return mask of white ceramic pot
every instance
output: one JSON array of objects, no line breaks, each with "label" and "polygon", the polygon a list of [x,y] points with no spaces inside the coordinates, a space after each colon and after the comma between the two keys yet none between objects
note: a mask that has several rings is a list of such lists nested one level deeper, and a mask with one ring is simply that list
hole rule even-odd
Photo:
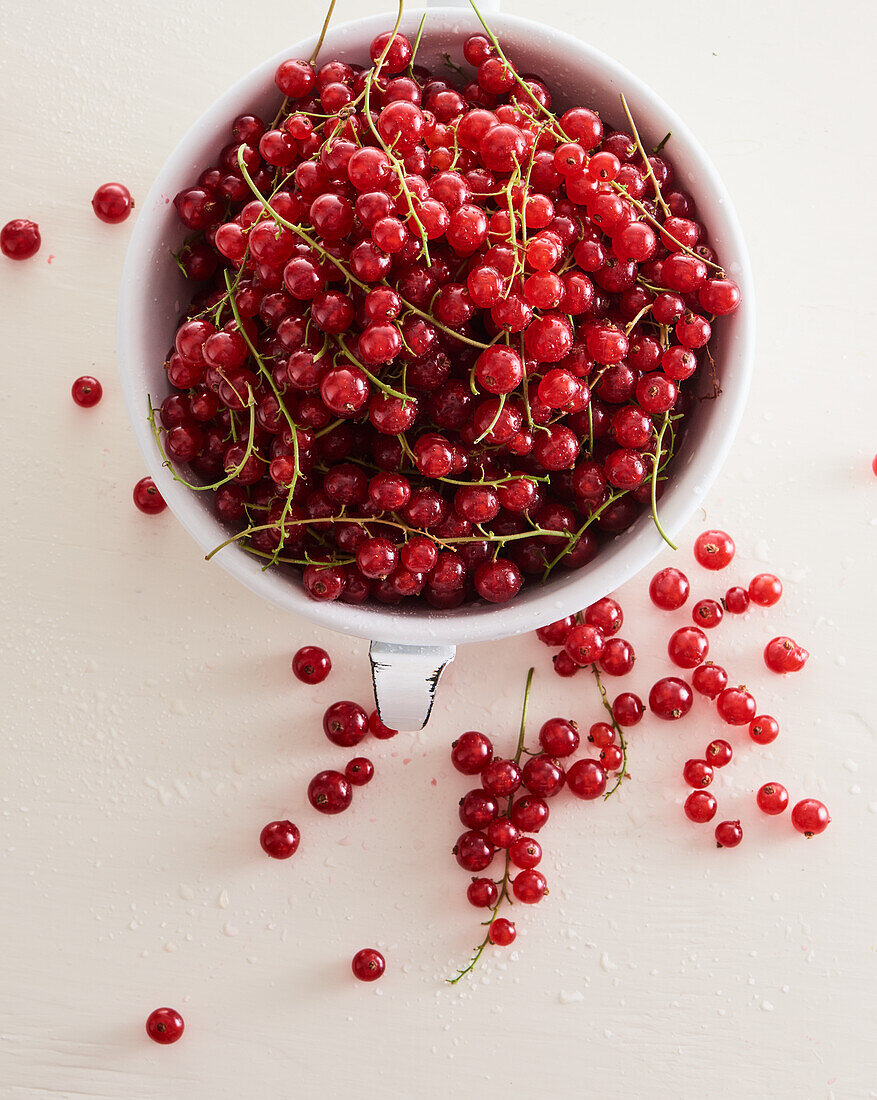
[{"label": "white ceramic pot", "polygon": [[[754,321],[752,277],[743,236],[728,194],[712,163],[682,121],[646,85],[616,62],[571,35],[529,20],[491,10],[490,23],[507,53],[523,71],[541,72],[550,84],[556,108],[582,104],[598,108],[603,118],[623,126],[619,95],[623,90],[647,148],[672,131],[668,151],[680,180],[696,200],[698,215],[729,274],[742,286],[743,303],[736,313],[719,321],[711,346],[723,390],[719,400],[700,402],[692,412],[684,442],[660,505],[661,520],[670,534],[680,529],[698,506],[722,466],[742,416],[752,368]],[[297,579],[276,570],[263,572],[258,560],[232,544],[214,559],[252,591],[277,606],[320,625],[373,641],[370,651],[377,704],[384,721],[392,727],[413,730],[425,725],[441,671],[453,659],[456,645],[496,639],[528,631],[578,609],[612,591],[644,568],[660,550],[663,543],[647,511],[582,570],[556,572],[549,584],[527,588],[507,606],[475,604],[440,612],[423,605],[395,608],[314,602],[307,597]],[[167,387],[163,364],[179,313],[191,292],[169,255],[185,235],[170,200],[200,173],[227,140],[230,120],[247,109],[271,118],[279,100],[272,76],[283,58],[311,56],[316,35],[281,50],[234,85],[193,125],[172,152],[140,208],[124,267],[118,310],[118,348],[122,387],[131,422],[149,471],[173,512],[202,548],[210,549],[227,537],[204,494],[192,492],[169,475],[147,422],[147,394],[162,399]],[[471,8],[439,5],[429,7],[418,60],[440,70],[443,52],[460,59],[464,38],[481,29]],[[376,15],[329,29],[320,56],[365,63],[371,38],[394,25],[393,15]],[[413,37],[425,9],[407,11],[400,30]]]}]

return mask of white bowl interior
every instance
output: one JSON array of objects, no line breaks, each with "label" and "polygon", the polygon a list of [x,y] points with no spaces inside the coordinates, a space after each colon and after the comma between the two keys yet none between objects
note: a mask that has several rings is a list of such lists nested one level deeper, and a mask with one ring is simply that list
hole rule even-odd
[{"label": "white bowl interior", "polygon": [[[744,304],[736,313],[717,322],[711,347],[723,391],[719,400],[699,402],[688,418],[685,439],[660,505],[661,521],[670,535],[682,527],[702,499],[724,462],[743,412],[750,378],[754,327],[751,272],[742,233],[722,181],[706,155],[680,119],[640,81],[609,58],[575,38],[529,20],[497,13],[489,21],[507,53],[522,71],[542,73],[553,90],[555,107],[585,104],[597,108],[604,120],[621,128],[624,121],[618,93],[624,92],[646,147],[654,147],[669,130],[674,134],[666,150],[680,181],[696,199],[698,215],[729,274],[741,284]],[[235,85],[196,122],[171,155],[141,207],[127,257],[119,301],[118,340],[122,386],[132,424],[150,472],[177,517],[205,551],[221,543],[228,533],[214,516],[207,494],[194,493],[170,477],[147,422],[147,394],[160,401],[168,390],[163,364],[179,315],[192,291],[168,254],[185,236],[171,203],[175,193],[192,182],[228,139],[231,120],[246,109],[271,118],[279,101],[272,74],[282,58],[311,55],[315,37],[283,50]],[[528,587],[507,606],[472,604],[449,611],[435,611],[423,605],[392,607],[313,602],[306,596],[295,573],[273,569],[264,572],[258,559],[231,545],[213,559],[253,591],[278,606],[347,634],[397,643],[434,644],[479,641],[527,631],[596,600],[625,582],[647,565],[663,545],[647,511],[628,530],[603,546],[595,561],[577,571],[558,570],[548,584]],[[418,58],[434,69],[442,68],[444,52],[461,62],[463,40],[479,27],[469,8],[430,8]],[[373,16],[329,31],[319,56],[365,63],[371,38],[394,25],[393,16]],[[401,29],[413,36],[424,10],[408,11]]]}]

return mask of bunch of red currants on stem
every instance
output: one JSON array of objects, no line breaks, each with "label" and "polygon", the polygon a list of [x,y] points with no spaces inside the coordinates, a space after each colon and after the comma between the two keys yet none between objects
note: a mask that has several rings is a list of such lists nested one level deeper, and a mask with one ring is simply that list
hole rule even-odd
[{"label": "bunch of red currants on stem", "polygon": [[553,114],[549,86],[538,76],[519,73],[487,27],[462,47],[473,77],[457,88],[451,72],[433,73],[416,62],[417,43],[394,31],[375,37],[367,65],[287,59],[275,72],[283,100],[271,121],[246,113],[231,122],[228,145],[173,204],[189,235],[175,259],[197,288],[165,361],[171,392],[150,415],[166,458],[214,490],[214,509],[236,542],[271,565],[294,569],[311,599],[393,604],[416,599],[443,610],[477,598],[501,604],[556,568],[580,569],[598,554],[600,540],[627,528],[647,504],[654,515],[699,377],[712,366],[708,346],[714,320],[737,309],[741,291],[724,273],[669,159],[646,151],[622,96],[628,129],[612,130],[586,105]]}]

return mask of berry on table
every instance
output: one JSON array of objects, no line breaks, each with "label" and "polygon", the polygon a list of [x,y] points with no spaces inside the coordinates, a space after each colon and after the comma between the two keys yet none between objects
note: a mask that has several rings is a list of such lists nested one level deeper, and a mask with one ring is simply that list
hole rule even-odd
[{"label": "berry on table", "polygon": [[369,715],[368,724],[369,732],[375,737],[380,740],[386,740],[395,737],[399,731],[389,727],[381,720],[379,712],[376,710]]},{"label": "berry on table", "polygon": [[92,376],[81,376],[74,381],[71,388],[71,395],[74,403],[83,408],[90,408],[99,403],[102,397],[103,391],[100,381]]},{"label": "berry on table", "polygon": [[144,477],[134,485],[133,498],[136,507],[142,512],[149,515],[155,515],[165,510],[166,504],[151,477]]},{"label": "berry on table", "polygon": [[749,592],[745,588],[738,586],[732,586],[726,592],[724,598],[724,604],[728,612],[735,615],[745,613],[748,609],[750,602],[750,597]]},{"label": "berry on table", "polygon": [[683,778],[687,785],[695,789],[707,787],[713,782],[713,768],[706,760],[688,759],[683,768]]},{"label": "berry on table", "polygon": [[317,646],[306,646],[299,649],[292,658],[292,671],[299,680],[310,685],[322,683],[330,673],[332,666],[331,658],[325,650]]},{"label": "berry on table", "polygon": [[576,797],[585,800],[592,800],[601,796],[606,791],[607,779],[606,770],[600,761],[589,758],[584,758],[576,761],[568,771],[566,778],[568,787]]},{"label": "berry on table", "polygon": [[761,607],[768,607],[773,606],[780,600],[783,590],[782,582],[774,575],[765,573],[755,576],[750,582],[748,588],[748,596],[751,601]]},{"label": "berry on table", "polygon": [[821,833],[827,828],[831,820],[826,806],[819,800],[809,798],[797,802],[791,811],[791,820],[794,828],[808,838]]},{"label": "berry on table", "polygon": [[710,699],[715,699],[728,685],[728,674],[722,667],[707,661],[697,666],[692,674],[692,686],[699,693]]},{"label": "berry on table", "polygon": [[464,870],[477,873],[485,869],[493,861],[495,850],[485,834],[478,830],[470,830],[460,835],[452,850],[459,864]]},{"label": "berry on table", "polygon": [[573,626],[564,642],[564,650],[574,663],[580,666],[591,664],[600,659],[603,651],[605,642],[602,633],[594,626],[584,623]]},{"label": "berry on table", "polygon": [[572,616],[568,616],[546,625],[536,630],[537,637],[547,646],[563,646],[566,638],[574,624],[574,620]]},{"label": "berry on table", "polygon": [[530,869],[538,865],[542,857],[542,847],[533,837],[523,836],[516,839],[509,848],[509,857],[512,864],[521,869]]},{"label": "berry on table", "polygon": [[130,191],[123,184],[112,182],[101,185],[96,191],[92,199],[92,206],[95,214],[100,220],[110,224],[117,224],[127,219],[134,207],[134,203]]},{"label": "berry on table", "polygon": [[345,776],[348,781],[355,786],[363,786],[369,783],[373,777],[375,771],[373,763],[367,757],[357,757],[350,760],[345,768]]},{"label": "berry on table", "polygon": [[720,692],[716,699],[717,710],[723,721],[730,725],[748,725],[756,715],[756,703],[754,697],[742,687],[727,688]]},{"label": "berry on table", "polygon": [[785,810],[789,802],[789,796],[785,787],[775,782],[770,782],[763,785],[756,794],[756,801],[758,806],[764,813],[772,816],[780,814]]},{"label": "berry on table", "polygon": [[693,700],[693,695],[690,686],[684,681],[675,677],[667,677],[655,682],[649,694],[649,708],[658,717],[666,721],[677,720],[685,716],[691,708]]},{"label": "berry on table", "polygon": [[714,739],[707,747],[705,754],[705,759],[713,768],[726,766],[731,761],[733,754],[733,750],[731,744],[723,739]]},{"label": "berry on table", "polygon": [[716,844],[718,848],[732,848],[737,846],[742,842],[743,836],[743,830],[739,820],[732,821],[728,820],[719,823],[715,829]]},{"label": "berry on table", "polygon": [[749,735],[752,740],[759,744],[766,745],[772,743],[777,737],[779,733],[779,725],[774,717],[766,715],[761,715],[753,718],[749,725]]},{"label": "berry on table", "polygon": [[[510,818],[514,825],[523,833],[537,833],[546,823],[549,816],[549,806],[542,798],[528,795],[524,795],[513,803],[510,812]],[[569,784],[569,774],[567,774],[567,781]]]},{"label": "berry on table", "polygon": [[696,823],[707,823],[715,816],[717,809],[717,801],[710,792],[703,790],[693,790],[686,799],[684,805],[685,815],[692,821]]},{"label": "berry on table", "polygon": [[263,850],[271,857],[277,859],[288,859],[297,851],[300,841],[300,832],[297,826],[288,820],[279,820],[268,823],[262,830],[260,836],[260,843]]},{"label": "berry on table", "polygon": [[311,781],[308,788],[308,799],[312,806],[321,813],[332,815],[340,813],[348,808],[352,800],[352,789],[349,780],[339,772],[334,770],[326,770],[317,774]]},{"label": "berry on table", "polygon": [[544,752],[549,755],[562,758],[572,755],[579,748],[580,738],[575,722],[557,716],[546,721],[541,728],[539,734],[539,743]]},{"label": "berry on table", "polygon": [[490,739],[480,732],[470,731],[463,734],[453,743],[451,753],[451,761],[456,770],[465,775],[473,775],[480,774],[486,766],[493,758],[493,747]]},{"label": "berry on table", "polygon": [[705,568],[715,571],[721,570],[729,565],[735,555],[735,543],[729,534],[719,530],[709,530],[698,536],[694,544],[694,556],[698,563]]},{"label": "berry on table", "polygon": [[798,671],[803,668],[809,657],[808,651],[786,636],[779,636],[771,640],[765,648],[763,657],[766,665],[771,671],[781,674]]},{"label": "berry on table", "polygon": [[353,974],[358,981],[371,982],[377,980],[384,974],[386,965],[384,956],[374,948],[363,948],[353,956],[351,966]]},{"label": "berry on table", "polygon": [[489,939],[491,943],[497,946],[508,946],[512,944],[516,937],[516,928],[514,923],[501,917],[493,920],[489,928]]},{"label": "berry on table", "polygon": [[166,1007],[155,1009],[148,1017],[146,1023],[146,1033],[154,1042],[164,1045],[171,1044],[179,1040],[183,1033],[185,1026],[183,1018],[176,1010]]},{"label": "berry on table", "polygon": [[696,625],[705,629],[715,628],[723,619],[723,609],[721,603],[712,599],[702,599],[696,603],[692,609],[692,619]]},{"label": "berry on table", "polygon": [[689,596],[690,586],[687,577],[678,569],[669,567],[660,571],[652,578],[649,588],[649,594],[652,601],[657,607],[663,610],[676,610],[683,606]]},{"label": "berry on table", "polygon": [[607,596],[588,606],[584,613],[585,623],[595,627],[607,638],[617,633],[621,626],[624,618],[622,609],[618,602],[612,598]]},{"label": "berry on table", "polygon": [[642,719],[644,712],[644,704],[637,694],[625,691],[617,696],[612,705],[612,711],[613,717],[620,727],[627,728],[635,725]]},{"label": "berry on table", "polygon": [[41,246],[41,237],[37,223],[27,219],[14,219],[4,225],[0,233],[0,252],[9,259],[18,260],[25,260],[34,256]]},{"label": "berry on table", "polygon": [[673,663],[684,669],[692,669],[701,664],[707,657],[709,650],[709,641],[703,631],[696,626],[679,628],[671,636],[668,642],[668,654]]},{"label": "berry on table", "polygon": [[365,737],[369,727],[368,715],[362,707],[350,700],[341,700],[329,706],[323,715],[323,728],[327,738],[333,743],[342,747],[353,747]]}]

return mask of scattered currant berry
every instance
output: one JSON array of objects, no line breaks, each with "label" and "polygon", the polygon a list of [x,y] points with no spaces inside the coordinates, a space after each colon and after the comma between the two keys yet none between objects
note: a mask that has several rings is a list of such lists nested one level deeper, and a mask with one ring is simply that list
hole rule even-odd
[{"label": "scattered currant berry", "polygon": [[558,717],[550,719],[544,723],[539,732],[539,743],[544,752],[549,755],[562,758],[574,754],[579,747],[580,737],[575,722]]},{"label": "scattered currant berry", "polygon": [[749,724],[749,736],[755,742],[762,745],[766,745],[772,743],[777,737],[779,733],[779,725],[775,718],[767,715],[763,715],[754,717]]},{"label": "scattered currant berry", "polygon": [[723,607],[718,601],[711,599],[702,599],[696,603],[692,609],[692,618],[694,623],[701,628],[708,629],[716,628],[723,618]]},{"label": "scattered currant berry", "polygon": [[712,783],[714,774],[712,766],[705,760],[689,759],[683,767],[683,778],[687,785],[695,789],[707,787]]},{"label": "scattered currant berry", "polygon": [[728,685],[728,674],[722,667],[710,662],[705,662],[696,667],[692,675],[692,686],[699,693],[710,699],[715,699]]},{"label": "scattered currant berry", "polygon": [[462,734],[453,744],[451,754],[451,761],[456,770],[465,775],[473,775],[480,774],[493,758],[493,747],[491,741],[483,734],[473,731]]},{"label": "scattered currant berry", "polygon": [[349,761],[345,768],[345,777],[353,786],[363,786],[369,783],[374,775],[374,765],[367,757],[355,757]]},{"label": "scattered currant berry", "polygon": [[514,923],[504,918],[497,918],[491,924],[489,928],[489,939],[491,943],[497,946],[508,946],[512,944],[516,937],[516,928]]},{"label": "scattered currant berry", "polygon": [[581,670],[581,666],[574,662],[565,650],[561,650],[553,659],[553,663],[554,671],[559,675],[565,678],[571,677],[576,674]]},{"label": "scattered currant berry", "polygon": [[341,813],[349,807],[352,800],[352,789],[349,780],[339,772],[332,770],[326,770],[317,774],[311,781],[308,788],[308,798],[312,806],[320,812],[329,815]]},{"label": "scattered currant berry", "polygon": [[92,206],[96,215],[101,221],[112,224],[116,224],[122,222],[128,218],[134,206],[133,199],[127,187],[119,183],[107,183],[100,186],[96,191],[92,199]]},{"label": "scattered currant berry", "polygon": [[624,639],[616,637],[606,639],[599,662],[600,670],[608,675],[615,676],[623,676],[628,674],[632,671],[636,659],[636,655],[633,646]]},{"label": "scattered currant berry", "polygon": [[726,766],[731,761],[733,754],[733,750],[731,744],[723,739],[714,739],[707,747],[705,754],[705,759],[713,768]]},{"label": "scattered currant berry", "polygon": [[371,735],[378,739],[383,740],[391,739],[397,735],[399,731],[386,726],[381,719],[379,712],[376,710],[369,715],[368,724],[368,728]]},{"label": "scattered currant berry", "polygon": [[809,656],[808,651],[796,643],[789,637],[780,636],[771,640],[764,649],[764,660],[766,665],[770,670],[780,674],[798,671],[803,668]]},{"label": "scattered currant berry", "polygon": [[756,703],[754,697],[742,687],[727,688],[720,692],[716,699],[717,708],[719,715],[726,724],[739,726],[748,725],[756,715]]},{"label": "scattered currant berry", "polygon": [[649,592],[652,601],[659,609],[671,611],[679,609],[684,605],[688,597],[690,589],[688,580],[684,573],[677,569],[668,567],[655,574],[650,583]]},{"label": "scattered currant berry", "polygon": [[573,626],[566,638],[564,645],[564,650],[574,663],[580,666],[591,664],[599,660],[602,654],[605,642],[602,633],[594,626],[584,623]]},{"label": "scattered currant berry", "polygon": [[692,821],[696,823],[707,823],[715,816],[717,809],[717,802],[712,794],[704,790],[693,790],[684,803],[684,814]]},{"label": "scattered currant berry", "polygon": [[743,830],[739,820],[731,821],[730,820],[721,822],[717,825],[715,830],[716,844],[718,848],[733,848],[737,846],[742,842],[743,836]]},{"label": "scattered currant berry", "polygon": [[353,747],[364,738],[369,728],[369,720],[366,712],[360,705],[348,700],[341,700],[329,706],[323,715],[323,728],[327,738],[334,744],[343,747]]},{"label": "scattered currant berry", "polygon": [[0,233],[0,252],[9,259],[18,260],[25,260],[30,258],[38,252],[41,244],[41,239],[38,224],[27,219],[14,219],[4,225]]},{"label": "scattered currant berry", "polygon": [[791,811],[791,820],[794,828],[808,838],[823,833],[828,826],[831,820],[826,806],[820,801],[809,798],[797,802]]},{"label": "scattered currant berry", "polygon": [[764,813],[772,816],[780,814],[787,808],[789,801],[788,791],[779,783],[771,782],[763,785],[756,794],[756,801],[758,806]]},{"label": "scattered currant berry", "polygon": [[386,965],[384,956],[374,948],[363,948],[353,956],[351,966],[354,977],[359,981],[370,982],[377,980],[384,974]]},{"label": "scattered currant berry", "polygon": [[467,890],[467,898],[472,905],[479,908],[493,908],[497,901],[499,892],[496,883],[486,878],[473,878]]},{"label": "scattered currant berry", "polygon": [[624,617],[622,609],[618,602],[610,597],[605,597],[588,606],[584,613],[585,623],[597,628],[601,633],[607,639],[618,632],[623,622]]},{"label": "scattered currant berry", "polygon": [[625,692],[618,695],[612,705],[613,717],[620,727],[627,728],[635,725],[642,719],[644,712],[644,706],[642,700],[635,693]]},{"label": "scattered currant berry", "polygon": [[185,1026],[182,1016],[172,1008],[163,1007],[155,1010],[148,1016],[146,1023],[146,1033],[154,1042],[164,1045],[171,1044],[179,1040],[183,1033]]},{"label": "scattered currant berry", "polygon": [[743,614],[748,610],[750,602],[750,597],[749,593],[746,589],[739,586],[735,586],[728,589],[724,597],[724,603],[728,612],[732,614]]},{"label": "scattered currant berry", "polygon": [[664,720],[677,720],[685,716],[691,708],[693,700],[693,695],[690,686],[684,681],[675,677],[666,677],[656,682],[649,693],[649,709],[658,717]]},{"label": "scattered currant berry", "polygon": [[102,397],[103,391],[100,381],[92,376],[81,376],[75,380],[71,388],[71,395],[74,403],[83,408],[90,408],[99,403]]},{"label": "scattered currant berry", "polygon": [[538,871],[533,869],[521,870],[512,881],[512,888],[515,898],[525,904],[537,904],[548,892],[546,878]]},{"label": "scattered currant berry", "polygon": [[279,820],[268,823],[261,831],[260,840],[262,849],[271,857],[277,859],[288,859],[297,851],[300,841],[300,832],[297,826],[288,820]]},{"label": "scattered currant berry", "polygon": [[292,671],[299,680],[310,685],[318,684],[324,681],[331,671],[332,663],[328,653],[320,647],[314,646],[306,646],[299,649],[292,658]]},{"label": "scattered currant berry", "polygon": [[755,576],[750,582],[748,588],[748,596],[751,601],[761,607],[772,607],[780,600],[783,590],[782,582],[775,575],[765,573]]},{"label": "scattered currant berry", "polygon": [[606,770],[600,761],[589,758],[576,760],[567,773],[567,785],[574,795],[580,799],[591,800],[599,797],[606,791],[607,779]]},{"label": "scattered currant berry", "polygon": [[694,555],[697,562],[705,568],[715,571],[726,568],[733,559],[735,552],[735,545],[732,537],[723,531],[715,530],[703,532],[694,542]]},{"label": "scattered currant berry", "polygon": [[155,515],[165,510],[166,504],[151,477],[144,477],[134,486],[133,499],[136,506],[141,512],[150,515]]},{"label": "scattered currant berry", "polygon": [[704,661],[709,651],[709,642],[704,632],[695,626],[678,628],[671,636],[668,642],[668,654],[673,663],[684,669],[691,669],[696,667]]}]

